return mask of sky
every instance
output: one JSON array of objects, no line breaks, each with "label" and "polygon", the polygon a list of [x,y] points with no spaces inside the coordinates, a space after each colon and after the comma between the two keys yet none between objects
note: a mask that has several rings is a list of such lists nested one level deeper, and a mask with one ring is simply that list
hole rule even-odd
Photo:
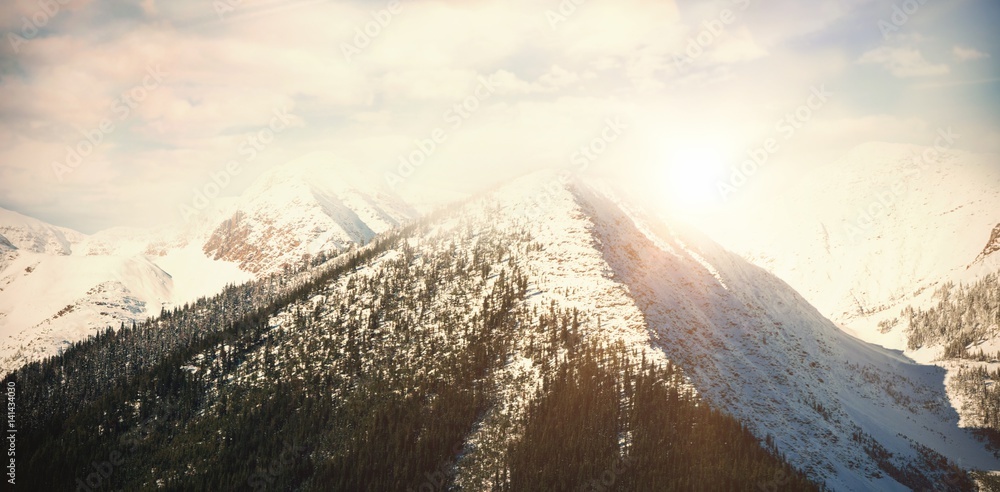
[{"label": "sky", "polygon": [[789,178],[865,142],[880,141],[932,145],[942,129],[961,135],[954,147],[974,152],[1000,153],[999,3],[991,0],[795,0],[651,1],[628,0],[366,1],[278,0],[12,0],[0,9],[0,206],[87,233],[114,226],[146,227],[179,221],[199,194],[238,196],[261,172],[319,151],[368,174],[373,181],[408,196],[444,197],[484,189],[536,169],[554,168],[611,177],[661,197],[665,207],[698,207],[720,199],[733,170],[753,159],[753,175]]}]

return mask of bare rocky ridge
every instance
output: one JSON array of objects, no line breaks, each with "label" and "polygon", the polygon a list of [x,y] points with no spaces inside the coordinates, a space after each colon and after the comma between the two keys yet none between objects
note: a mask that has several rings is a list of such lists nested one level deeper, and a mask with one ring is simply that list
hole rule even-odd
[{"label": "bare rocky ridge", "polygon": [[988,256],[1000,250],[1000,224],[997,224],[992,231],[989,239],[981,254],[976,258],[975,262],[981,262]]}]

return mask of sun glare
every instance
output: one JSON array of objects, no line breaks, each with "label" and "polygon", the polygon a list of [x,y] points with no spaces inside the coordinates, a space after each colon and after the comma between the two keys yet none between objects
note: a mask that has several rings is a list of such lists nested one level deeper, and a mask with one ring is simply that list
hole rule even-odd
[{"label": "sun glare", "polygon": [[716,183],[721,170],[725,163],[721,151],[708,147],[688,147],[674,150],[668,153],[667,161],[663,163],[663,177],[668,203],[676,212],[693,211],[718,202],[718,194]]}]

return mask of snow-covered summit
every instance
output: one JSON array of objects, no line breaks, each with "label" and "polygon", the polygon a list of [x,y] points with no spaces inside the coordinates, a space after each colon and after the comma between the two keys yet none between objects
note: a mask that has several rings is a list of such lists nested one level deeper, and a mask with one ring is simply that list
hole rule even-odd
[{"label": "snow-covered summit", "polygon": [[216,259],[236,262],[245,270],[255,273],[267,273],[280,270],[284,265],[297,263],[304,255],[344,249],[348,245],[367,242],[376,235],[400,224],[416,215],[411,208],[377,181],[369,179],[325,153],[309,155],[264,173],[240,196],[231,214],[216,226],[204,247],[205,252]]},{"label": "snow-covered summit", "polygon": [[73,246],[85,237],[83,234],[68,228],[55,226],[10,210],[0,208],[0,235],[4,236],[8,242],[19,249],[34,252],[61,255],[68,255],[72,253]]}]

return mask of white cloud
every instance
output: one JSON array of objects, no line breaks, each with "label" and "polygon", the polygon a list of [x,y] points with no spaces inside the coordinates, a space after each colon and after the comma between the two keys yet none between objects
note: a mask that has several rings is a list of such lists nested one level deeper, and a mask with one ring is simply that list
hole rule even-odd
[{"label": "white cloud", "polygon": [[[403,0],[401,10],[348,61],[342,50],[388,6],[388,0],[242,0],[220,21],[212,0],[140,0],[126,10],[111,2],[77,0],[15,55],[4,41],[0,56],[0,205],[63,210],[66,217],[94,217],[88,224],[156,221],[155,209],[174,210],[190,189],[233,157],[246,134],[266,123],[273,109],[287,106],[297,117],[294,131],[286,132],[239,176],[242,184],[283,159],[317,150],[330,150],[359,165],[380,169],[393,167],[399,155],[438,126],[447,127],[448,139],[415,179],[487,179],[537,166],[559,166],[612,115],[634,121],[635,135],[656,127],[678,142],[705,135],[720,135],[738,151],[772,130],[776,114],[798,106],[813,85],[864,87],[873,91],[890,91],[913,85],[884,76],[877,87],[868,84],[869,70],[858,70],[837,32],[865,4],[868,0],[821,0],[818,5],[786,0],[765,3],[757,0],[584,2],[553,29],[545,13],[560,3],[531,0]],[[59,182],[49,168],[85,130],[111,115],[111,99],[138,83],[150,63],[160,64],[168,76],[71,176]],[[899,78],[949,73],[948,65],[930,63],[916,48],[879,48],[855,61],[883,66]],[[479,78],[493,76],[498,88],[460,128],[451,127],[442,115],[474,90]],[[680,72],[674,60],[701,31],[716,26],[724,8],[732,10],[735,18]],[[870,108],[854,108],[834,134],[846,144],[865,137],[886,120],[861,120]],[[623,143],[601,165],[616,172],[633,162],[658,161],[643,150]],[[21,16],[37,10],[37,0],[13,0],[12,8],[0,12],[0,26],[18,30]],[[898,44],[923,47],[920,36],[900,35]],[[647,131],[652,146],[662,147],[659,133]],[[956,58],[979,56],[956,46]],[[240,192],[236,183],[227,192]]]},{"label": "white cloud", "polygon": [[951,72],[947,64],[934,64],[925,59],[920,50],[913,48],[882,46],[865,53],[857,60],[861,64],[879,64],[889,70],[894,76],[902,78],[943,75]]},{"label": "white cloud", "polygon": [[707,57],[717,63],[735,63],[753,60],[768,55],[767,50],[757,43],[750,29],[745,26],[739,26],[734,29],[722,35],[718,40],[718,45],[712,50],[707,52]]},{"label": "white cloud", "polygon": [[582,78],[579,74],[567,70],[557,65],[553,65],[548,72],[544,73],[535,81],[526,81],[509,71],[505,70],[500,70],[490,76],[490,80],[496,82],[498,94],[531,94],[552,93],[571,86],[579,82]]},{"label": "white cloud", "polygon": [[981,59],[990,57],[990,54],[972,48],[968,48],[956,45],[954,46],[952,51],[956,58],[961,61],[967,61]]}]

